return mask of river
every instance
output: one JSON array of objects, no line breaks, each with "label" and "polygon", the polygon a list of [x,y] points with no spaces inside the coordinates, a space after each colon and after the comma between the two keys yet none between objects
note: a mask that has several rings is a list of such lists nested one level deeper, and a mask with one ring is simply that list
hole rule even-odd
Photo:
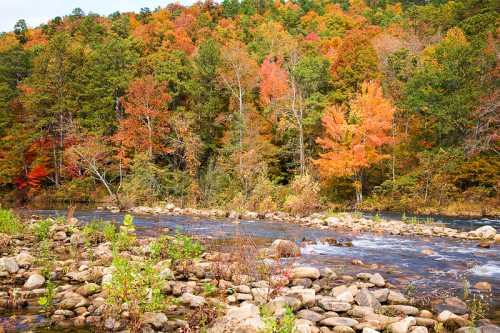
[{"label": "river", "polygon": [[[305,239],[309,241],[302,248],[302,255],[297,261],[317,266],[328,266],[343,274],[352,274],[369,270],[364,267],[352,264],[352,260],[360,260],[367,264],[377,264],[379,272],[393,284],[404,287],[410,292],[418,290],[419,295],[443,295],[448,294],[461,295],[466,280],[471,286],[480,281],[490,282],[493,287],[491,294],[486,295],[490,304],[489,316],[496,324],[500,323],[500,248],[497,243],[488,248],[478,248],[478,242],[452,239],[448,238],[395,236],[369,233],[359,233],[339,232],[272,221],[261,221],[244,220],[236,222],[229,219],[214,219],[185,216],[153,215],[142,216],[136,215],[134,221],[139,235],[155,236],[164,232],[166,228],[172,232],[176,230],[203,238],[209,242],[217,242],[230,245],[232,239],[244,237],[250,238],[260,246],[268,245],[276,238],[293,240],[299,243]],[[434,220],[458,229],[467,230],[488,224],[499,230],[500,219],[476,219],[434,218]],[[75,212],[75,216],[84,223],[96,219],[119,222],[123,220],[123,213],[114,213],[96,210],[81,210]],[[352,242],[352,247],[342,247],[325,244],[320,240],[328,237]],[[35,210],[30,212],[39,215],[65,215],[65,210]],[[397,216],[385,214],[386,217],[397,218]],[[421,253],[425,249],[432,254]]]}]

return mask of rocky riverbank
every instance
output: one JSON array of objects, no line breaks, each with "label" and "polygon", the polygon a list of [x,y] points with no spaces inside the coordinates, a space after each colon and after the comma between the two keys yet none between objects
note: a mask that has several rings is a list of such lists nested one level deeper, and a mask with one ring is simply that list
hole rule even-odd
[{"label": "rocky riverbank", "polygon": [[[250,220],[272,220],[328,229],[347,230],[351,232],[364,232],[385,233],[395,235],[446,237],[470,240],[477,240],[481,242],[482,246],[487,246],[492,242],[500,243],[500,234],[497,234],[496,229],[490,226],[483,226],[471,231],[462,231],[440,225],[429,219],[424,221],[413,218],[405,221],[397,220],[387,220],[377,216],[371,219],[363,217],[359,214],[347,213],[330,214],[325,212],[312,214],[304,217],[293,216],[284,212],[263,213],[227,211],[211,209],[205,209],[182,208],[169,204],[159,207],[150,207],[140,206],[132,208],[128,211],[139,214],[188,215],[202,217],[229,218],[237,221],[241,219]],[[117,208],[109,207],[110,210],[117,210]]]},{"label": "rocky riverbank", "polygon": [[[469,332],[475,327],[482,333],[497,333],[500,329],[484,318],[484,305],[479,295],[463,300],[453,297],[425,302],[410,297],[387,282],[383,276],[368,269],[354,276],[342,275],[329,268],[320,268],[296,265],[293,258],[300,255],[300,249],[293,241],[277,240],[268,248],[258,249],[248,240],[243,239],[228,253],[204,246],[197,240],[181,235],[137,239],[135,235],[132,218],[127,216],[120,230],[108,223],[96,223],[81,227],[74,218],[54,220],[31,220],[25,224],[23,234],[13,235],[0,234],[0,313],[29,308],[44,312],[47,320],[40,324],[34,315],[31,325],[50,325],[57,328],[95,328],[106,331],[175,332],[230,332],[351,333],[358,332],[369,333],[384,332],[401,333],[452,332],[462,333]],[[0,321],[0,333],[18,331],[15,315]],[[483,285],[482,289],[487,290],[492,286]]]}]

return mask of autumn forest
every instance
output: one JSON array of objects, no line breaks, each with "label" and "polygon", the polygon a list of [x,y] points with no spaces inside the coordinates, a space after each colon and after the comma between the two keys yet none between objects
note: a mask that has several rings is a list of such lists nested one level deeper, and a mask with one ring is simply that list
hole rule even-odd
[{"label": "autumn forest", "polygon": [[63,17],[57,17],[38,27],[28,27],[22,17],[10,32],[0,34],[0,195],[2,200],[18,203],[37,201],[70,202],[108,202],[124,207],[170,201],[188,207],[215,207],[262,212],[281,210],[300,215],[323,209],[391,210],[425,213],[498,215],[500,178],[499,141],[499,3],[495,0],[365,0],[305,0],[283,1],[257,0],[225,0],[220,3],[206,1],[187,6],[171,4],[155,9],[144,8],[138,13],[115,13],[106,17],[77,9]]}]

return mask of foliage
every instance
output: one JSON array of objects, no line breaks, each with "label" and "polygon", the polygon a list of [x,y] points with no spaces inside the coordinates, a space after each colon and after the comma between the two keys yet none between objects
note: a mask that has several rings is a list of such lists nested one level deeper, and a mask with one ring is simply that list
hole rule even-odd
[{"label": "foliage", "polygon": [[284,208],[293,214],[302,215],[306,215],[318,209],[320,204],[319,192],[320,190],[319,185],[311,176],[307,174],[303,176],[297,176],[292,182],[290,188],[290,192],[285,199]]},{"label": "foliage", "polygon": [[108,295],[107,301],[110,306],[120,309],[123,304],[127,304],[133,324],[133,328],[139,328],[141,316],[146,312],[151,311],[161,311],[166,304],[162,291],[164,282],[153,268],[152,264],[148,262],[135,262],[123,257],[119,255],[115,255],[113,261],[113,268],[112,279],[110,283],[105,285]]},{"label": "foliage", "polygon": [[21,223],[19,219],[11,210],[0,208],[0,233],[3,233],[11,235],[19,234],[23,229],[23,225]]},{"label": "foliage", "polygon": [[40,221],[37,221],[34,227],[35,228],[34,232],[36,237],[39,241],[44,241],[48,240],[50,230],[55,221],[50,218],[45,219]]},{"label": "foliage", "polygon": [[296,318],[292,309],[286,306],[283,317],[278,319],[275,315],[274,317],[264,306],[261,310],[264,324],[264,328],[262,329],[262,333],[292,333],[293,331]]},{"label": "foliage", "polygon": [[[498,36],[497,3],[493,0],[481,1],[316,1],[280,2],[226,0],[218,3],[169,6],[135,13],[115,13],[106,17],[82,12],[81,8],[31,29],[20,19],[11,31],[0,35],[0,193],[18,202],[50,197],[57,200],[112,201],[121,206],[171,200],[182,205],[216,206],[228,209],[266,211],[296,206],[300,201],[291,190],[297,175],[321,174],[321,199],[336,205],[351,206],[353,192],[358,202],[366,195],[365,208],[425,209],[435,207],[463,210],[483,205],[489,211],[498,204],[496,163],[498,152]],[[367,92],[367,82],[378,82],[377,88]],[[337,122],[346,124],[330,132]],[[372,114],[375,109],[386,110],[381,114]]]}]

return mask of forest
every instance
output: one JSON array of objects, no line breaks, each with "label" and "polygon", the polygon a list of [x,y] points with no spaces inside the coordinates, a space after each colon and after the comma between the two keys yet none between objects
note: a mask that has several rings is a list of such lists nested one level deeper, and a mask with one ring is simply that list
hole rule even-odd
[{"label": "forest", "polygon": [[21,18],[11,31],[0,34],[0,197],[9,202],[111,202],[122,207],[167,202],[193,207],[211,207],[262,212],[282,210],[301,216],[321,208],[408,211],[423,213],[498,215],[500,211],[499,108],[499,4],[497,0],[404,0],[304,0],[284,1],[256,0],[225,0],[218,4],[209,0],[188,6],[169,4],[160,8],[103,16],[77,9],[33,29]]}]

